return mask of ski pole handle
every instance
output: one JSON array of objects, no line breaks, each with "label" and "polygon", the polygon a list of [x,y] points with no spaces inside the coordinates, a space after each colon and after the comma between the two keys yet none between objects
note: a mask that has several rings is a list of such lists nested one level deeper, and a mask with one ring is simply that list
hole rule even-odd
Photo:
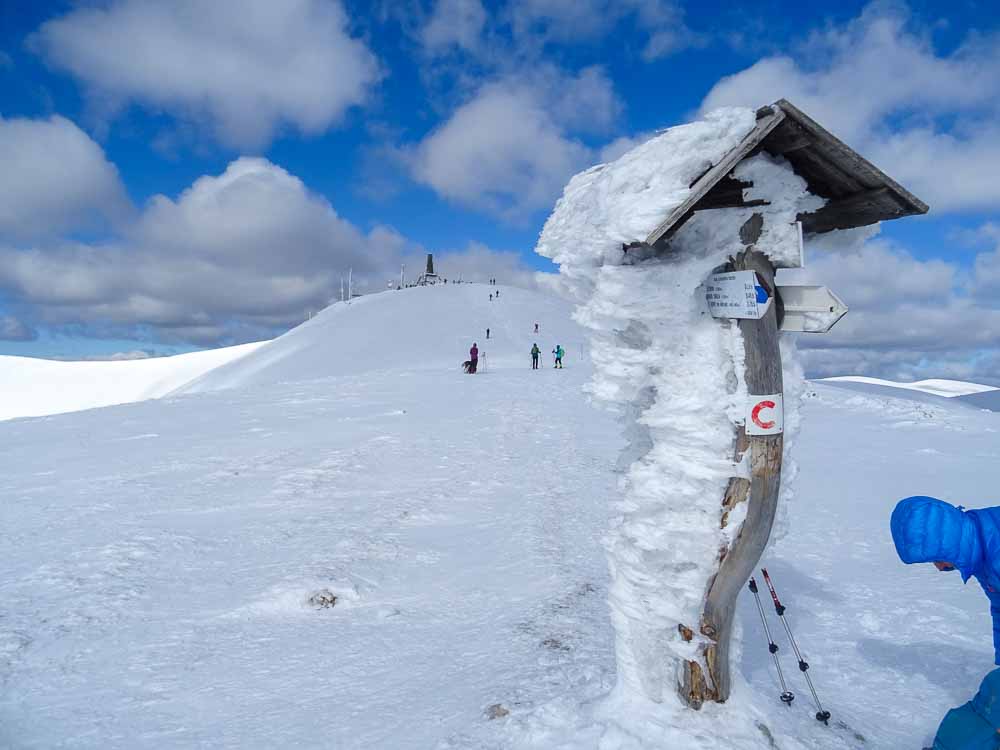
[{"label": "ski pole handle", "polygon": [[761,570],[766,584],[768,588],[774,604],[777,613],[779,617],[784,614],[785,608],[781,603],[774,588],[766,568],[762,568]]}]

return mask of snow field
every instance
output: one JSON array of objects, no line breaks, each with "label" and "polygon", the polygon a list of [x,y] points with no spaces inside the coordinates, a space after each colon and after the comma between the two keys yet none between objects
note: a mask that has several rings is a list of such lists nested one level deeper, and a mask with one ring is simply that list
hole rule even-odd
[{"label": "snow field", "polygon": [[[764,555],[823,703],[834,714],[830,728],[820,726],[772,607],[767,614],[796,703],[783,707],[753,599],[741,594],[734,638],[734,694],[729,704],[682,711],[671,693],[659,704],[616,689],[615,634],[609,614],[609,565],[603,544],[622,523],[619,484],[642,448],[641,429],[624,435],[611,414],[590,407],[580,391],[591,381],[590,365],[567,358],[567,370],[530,371],[527,357],[475,377],[463,376],[455,361],[270,383],[0,424],[0,542],[4,551],[0,594],[0,748],[216,747],[471,748],[764,748],[829,750],[922,747],[947,709],[968,699],[993,663],[987,600],[955,575],[898,563],[888,531],[889,511],[901,496],[926,493],[974,507],[996,503],[986,492],[1000,480],[1000,417],[951,399],[920,400],[924,394],[860,392],[831,384],[807,384],[795,450],[798,478],[787,460],[782,536]],[[451,296],[449,337],[465,340],[467,303],[460,292]],[[546,305],[558,303],[526,292],[517,314],[531,318]],[[323,590],[339,597],[333,608],[312,608],[308,599]],[[421,295],[381,297],[413,300],[406,317],[425,315]],[[656,352],[619,357],[623,372]],[[663,544],[692,544],[679,532],[664,532]],[[563,306],[561,329],[582,336]],[[366,330],[396,347],[393,330]],[[281,377],[290,376],[296,355],[286,356]],[[654,270],[650,284],[671,284]],[[595,358],[616,351],[594,346]],[[624,266],[606,273],[638,273]]]},{"label": "snow field", "polygon": [[0,355],[0,420],[70,412],[161,397],[210,370],[246,355],[260,347],[265,341],[236,346],[171,356],[127,361],[59,361]]},{"label": "snow field", "polygon": [[876,385],[917,391],[945,397],[958,397],[981,393],[985,393],[998,390],[996,387],[945,379],[931,379],[908,383],[861,376],[838,376],[823,379],[823,382],[849,382]]},{"label": "snow field", "polygon": [[[0,528],[4,528],[7,568],[0,584],[0,678],[8,688],[0,696],[0,744],[21,748],[78,747],[484,747],[497,740],[504,722],[485,717],[490,705],[519,713],[568,689],[596,692],[613,684],[611,638],[606,613],[607,567],[600,547],[615,479],[606,445],[616,440],[614,424],[584,408],[578,395],[590,369],[568,358],[565,370],[496,367],[477,377],[464,376],[456,366],[343,376],[194,395],[57,417],[21,420],[1,425]],[[307,599],[321,589],[340,597],[332,609],[310,609]]]}]

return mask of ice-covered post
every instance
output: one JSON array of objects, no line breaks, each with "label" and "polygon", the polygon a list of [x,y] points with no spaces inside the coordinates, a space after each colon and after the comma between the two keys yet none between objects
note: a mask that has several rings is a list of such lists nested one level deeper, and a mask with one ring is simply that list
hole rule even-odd
[{"label": "ice-covered post", "polygon": [[708,114],[703,120],[663,131],[610,164],[598,165],[573,177],[545,225],[536,250],[559,263],[562,281],[579,302],[575,317],[591,331],[592,396],[620,410],[624,428],[621,494],[615,498],[616,518],[606,543],[612,576],[609,595],[618,670],[617,696],[670,704],[677,693],[685,704],[698,709],[705,701],[725,702],[731,693],[730,642],[736,598],[766,548],[779,502],[783,454],[790,442],[781,421],[793,422],[801,373],[783,375],[779,330],[824,333],[847,311],[835,294],[817,286],[776,287],[775,268],[801,268],[804,238],[926,212],[927,206],[791,104],[783,99],[759,110],[725,109]]},{"label": "ice-covered post", "polygon": [[[767,543],[776,513],[780,487],[783,439],[779,423],[769,428],[778,432],[750,436],[746,427],[737,428],[734,438],[734,463],[740,465],[749,457],[749,477],[731,477],[722,500],[722,527],[726,526],[730,514],[740,502],[748,502],[747,513],[738,536],[730,548],[722,551],[719,571],[710,584],[698,630],[707,640],[701,641],[698,659],[686,661],[680,688],[683,699],[696,708],[706,700],[725,701],[730,693],[729,647],[736,598],[760,557]],[[740,319],[738,323],[744,344],[744,381],[752,403],[758,396],[762,403],[771,403],[783,393],[781,356],[779,345],[779,301],[775,300],[760,319]],[[735,257],[726,271],[753,271],[770,298],[775,296],[775,269],[766,255],[754,247],[763,230],[763,216],[755,212],[740,229],[740,240],[747,247]],[[755,416],[761,424],[773,424],[774,418],[760,416],[762,410]],[[748,426],[753,424],[755,404],[750,404]],[[682,635],[693,637],[693,630],[682,624]],[[707,665],[709,675],[703,675],[701,664]]]}]

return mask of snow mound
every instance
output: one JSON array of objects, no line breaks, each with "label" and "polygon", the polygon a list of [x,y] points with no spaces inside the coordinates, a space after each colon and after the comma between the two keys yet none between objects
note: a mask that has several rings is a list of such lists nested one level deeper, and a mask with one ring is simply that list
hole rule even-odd
[{"label": "snow mound", "polygon": [[[529,363],[532,344],[536,342],[545,354],[560,343],[567,351],[568,361],[581,358],[584,333],[570,318],[570,305],[552,295],[538,291],[478,284],[441,284],[379,293],[333,304],[311,319],[236,362],[218,368],[179,390],[183,393],[212,391],[229,388],[301,381],[378,371],[459,370],[473,343],[477,343],[487,367]],[[491,339],[485,339],[486,328],[490,328]],[[539,334],[534,333],[535,322],[540,325]],[[490,300],[499,291],[501,297]]]},{"label": "snow mound", "polygon": [[0,356],[0,420],[22,417],[42,416],[140,401],[164,396],[215,367],[241,358],[261,347],[264,341],[236,346],[150,359],[115,361],[59,361],[17,356]]},{"label": "snow mound", "polygon": [[900,389],[917,391],[943,397],[952,398],[1000,390],[996,387],[974,383],[947,379],[929,379],[908,383],[864,376],[837,376],[820,379],[820,382],[845,382],[869,384]]}]

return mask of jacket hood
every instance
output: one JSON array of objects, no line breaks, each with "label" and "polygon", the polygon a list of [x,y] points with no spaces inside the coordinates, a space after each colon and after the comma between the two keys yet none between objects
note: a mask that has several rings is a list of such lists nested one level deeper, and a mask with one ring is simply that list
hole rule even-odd
[{"label": "jacket hood", "polygon": [[958,569],[965,581],[978,570],[981,562],[982,550],[978,526],[973,517],[962,510],[944,501],[932,497],[916,496],[903,499],[898,503],[891,516],[891,531],[896,550],[901,560],[907,564],[938,561],[950,562]]}]

